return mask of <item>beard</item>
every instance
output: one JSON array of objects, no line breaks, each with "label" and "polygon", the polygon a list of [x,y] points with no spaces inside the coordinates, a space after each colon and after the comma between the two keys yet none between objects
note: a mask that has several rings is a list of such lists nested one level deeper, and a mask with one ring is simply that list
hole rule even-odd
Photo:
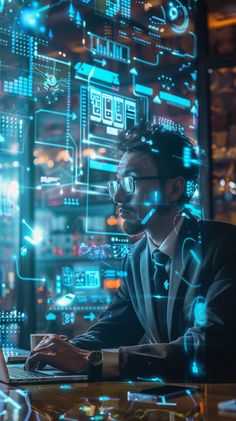
[{"label": "beard", "polygon": [[133,236],[137,235],[141,233],[145,230],[144,226],[140,223],[136,222],[137,223],[133,223],[129,221],[125,220],[123,224],[123,229],[127,235],[132,236]]},{"label": "beard", "polygon": [[136,212],[132,209],[126,207],[126,209],[123,208],[125,213],[129,213],[124,216],[122,214],[120,206],[117,206],[116,212],[123,222],[122,225],[122,231],[124,231],[127,235],[131,236],[135,236],[143,232],[144,232],[145,229],[143,224],[141,224],[141,220],[138,219]]},{"label": "beard", "polygon": [[[143,224],[140,222],[144,219],[142,218],[144,217],[140,218],[136,215],[135,214],[133,221],[129,217],[128,219],[124,219],[123,226],[123,230],[127,235],[131,236],[135,236],[140,234],[144,232],[150,225],[153,226],[153,223],[156,224],[156,220],[151,217],[147,222],[147,223]],[[156,210],[156,212],[154,213],[154,217],[156,213],[157,212],[159,220],[163,218],[170,211],[172,207],[168,204],[163,204],[155,206]]]}]

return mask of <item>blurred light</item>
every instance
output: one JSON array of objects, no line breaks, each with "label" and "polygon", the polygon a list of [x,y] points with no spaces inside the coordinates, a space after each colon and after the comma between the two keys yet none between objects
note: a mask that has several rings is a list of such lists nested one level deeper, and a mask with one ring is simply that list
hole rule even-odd
[{"label": "blurred light", "polygon": [[83,157],[88,157],[92,158],[92,156],[96,156],[95,150],[91,148],[87,148],[89,149],[84,149],[83,153]]},{"label": "blurred light", "polygon": [[22,257],[25,257],[27,254],[27,248],[24,246],[23,245],[20,249],[20,253]]},{"label": "blurred light", "polygon": [[118,279],[108,279],[104,280],[104,288],[107,289],[115,289],[119,288],[121,284],[121,280],[117,278]]},{"label": "blurred light", "polygon": [[35,246],[41,243],[43,239],[43,234],[42,229],[37,227],[38,228],[32,229],[23,221],[22,222],[31,230],[32,234],[32,236],[26,235],[24,236],[24,240],[31,244]]},{"label": "blurred light", "polygon": [[10,181],[8,185],[8,196],[15,199],[16,200],[18,199],[19,193],[19,183],[15,180],[11,181]]},{"label": "blurred light", "polygon": [[63,161],[67,162],[70,161],[71,158],[68,150],[62,150],[64,151],[60,151],[56,156],[56,161]]},{"label": "blurred light", "polygon": [[201,326],[205,325],[205,324],[207,320],[207,307],[205,302],[198,302],[195,304],[194,311],[194,316],[196,324],[197,324]]},{"label": "blurred light", "polygon": [[236,195],[236,182],[233,181],[229,181],[229,190],[232,195]]},{"label": "blurred light", "polygon": [[99,399],[99,401],[109,401],[110,399],[110,397],[106,396],[100,396]]},{"label": "blurred light", "polygon": [[23,26],[30,28],[34,28],[37,26],[38,22],[38,16],[34,9],[28,8],[26,9],[24,9],[21,13],[21,22]]},{"label": "blurred light", "polygon": [[43,237],[43,233],[41,229],[39,228],[35,228],[33,232],[34,238],[38,240],[40,242],[42,241]]},{"label": "blurred light", "polygon": [[193,195],[193,199],[198,199],[200,194],[198,189],[196,189]]},{"label": "blurred light", "polygon": [[10,289],[13,289],[14,288],[15,276],[14,272],[10,271],[8,273],[8,282]]},{"label": "blurred light", "polygon": [[111,216],[107,219],[107,223],[109,226],[113,226],[117,225],[118,222],[116,217],[112,216]]},{"label": "blurred light", "polygon": [[102,154],[106,153],[107,149],[102,147],[98,149],[98,151],[101,155]]}]

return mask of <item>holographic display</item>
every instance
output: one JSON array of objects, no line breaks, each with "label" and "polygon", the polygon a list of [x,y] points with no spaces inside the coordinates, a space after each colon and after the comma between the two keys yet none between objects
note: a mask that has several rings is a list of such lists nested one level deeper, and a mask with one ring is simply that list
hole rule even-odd
[{"label": "holographic display", "polygon": [[[1,281],[0,298],[3,311],[11,311],[18,306],[16,288],[34,288],[35,292],[32,305],[36,310],[38,330],[44,329],[74,334],[85,329],[110,302],[113,291],[118,287],[124,275],[121,263],[129,250],[129,240],[122,230],[122,221],[117,215],[108,194],[107,183],[114,175],[119,161],[114,152],[119,132],[129,128],[145,119],[173,131],[178,131],[196,140],[198,105],[196,94],[196,39],[194,21],[196,0],[178,0],[154,2],[123,0],[116,2],[110,0],[48,1],[0,1],[0,69],[1,73],[0,138],[0,275]],[[7,345],[17,344],[19,333],[17,329],[14,339],[11,334],[5,341]],[[31,274],[26,272],[33,255],[35,264]],[[189,155],[186,149],[184,157],[185,166],[189,166]],[[25,317],[30,317],[26,310]]]}]

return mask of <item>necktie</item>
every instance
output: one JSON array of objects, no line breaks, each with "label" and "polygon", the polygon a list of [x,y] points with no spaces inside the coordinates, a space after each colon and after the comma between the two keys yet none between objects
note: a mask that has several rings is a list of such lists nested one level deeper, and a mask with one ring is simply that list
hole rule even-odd
[{"label": "necktie", "polygon": [[152,254],[154,266],[154,274],[153,278],[154,282],[154,291],[155,309],[157,314],[158,326],[159,330],[161,334],[161,340],[167,342],[168,342],[167,323],[167,304],[169,281],[169,276],[166,270],[166,266],[170,258],[164,253],[160,251],[156,251]]}]

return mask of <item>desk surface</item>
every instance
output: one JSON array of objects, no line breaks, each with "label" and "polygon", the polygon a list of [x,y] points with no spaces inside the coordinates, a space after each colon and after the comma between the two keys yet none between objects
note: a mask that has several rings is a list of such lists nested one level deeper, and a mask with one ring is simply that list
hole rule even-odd
[{"label": "desk surface", "polygon": [[9,421],[70,420],[113,421],[111,420],[147,421],[166,420],[170,421],[185,420],[207,420],[212,421],[219,420],[223,421],[231,418],[236,418],[236,413],[226,414],[220,413],[217,408],[217,402],[236,397],[236,384],[228,385],[221,384],[200,386],[202,390],[201,394],[188,395],[163,402],[164,401],[150,402],[130,401],[127,397],[127,391],[136,391],[141,388],[154,386],[154,383],[122,382],[100,382],[98,383],[79,383],[56,385],[31,385],[12,388],[0,383],[0,421]]}]

